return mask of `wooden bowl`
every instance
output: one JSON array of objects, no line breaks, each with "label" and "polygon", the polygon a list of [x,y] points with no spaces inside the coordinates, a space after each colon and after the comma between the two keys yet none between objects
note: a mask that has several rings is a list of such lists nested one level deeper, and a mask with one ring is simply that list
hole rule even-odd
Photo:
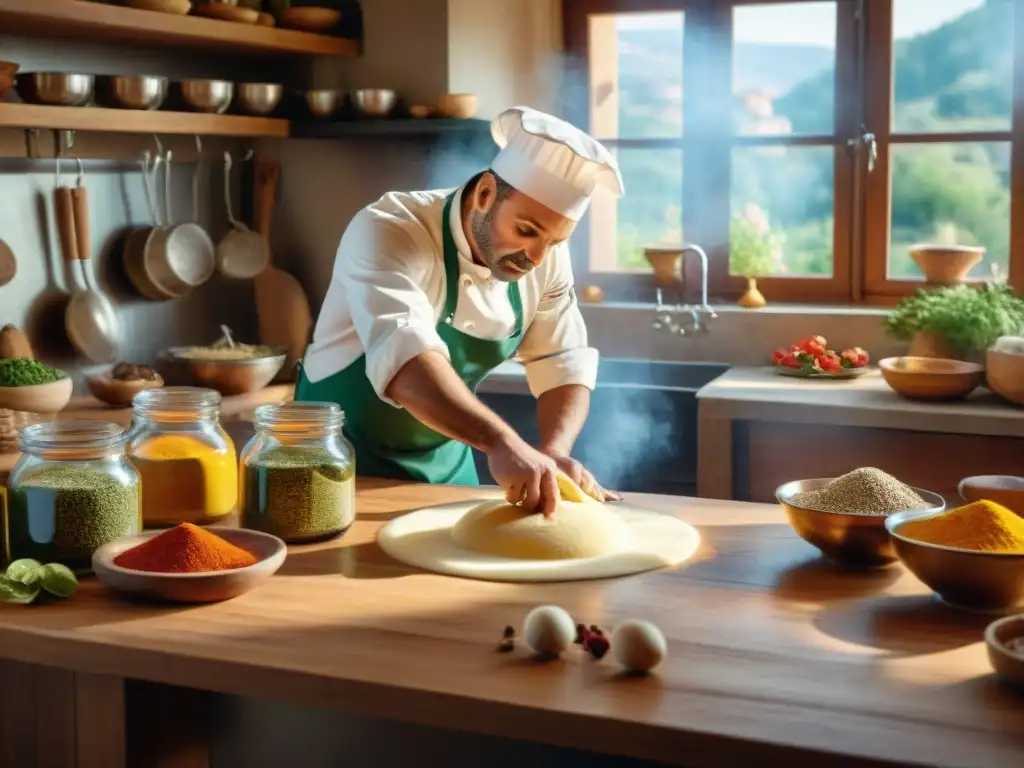
[{"label": "wooden bowl", "polygon": [[434,108],[424,105],[414,105],[409,107],[409,113],[412,118],[422,119],[431,117],[434,112]]},{"label": "wooden bowl", "polygon": [[985,253],[985,248],[964,246],[949,246],[925,244],[918,244],[909,247],[910,254],[924,274],[926,281],[936,285],[949,285],[962,283],[971,268],[979,262]]},{"label": "wooden bowl", "polygon": [[260,13],[254,10],[235,6],[226,2],[207,2],[196,6],[193,12],[195,15],[227,21],[240,23],[255,24],[259,19]]},{"label": "wooden bowl", "polygon": [[311,7],[290,7],[282,12],[279,17],[280,24],[287,28],[312,32],[323,32],[333,29],[340,22],[342,15],[340,11],[331,8]]},{"label": "wooden bowl", "polygon": [[1024,405],[1024,355],[1017,354],[989,349],[986,354],[986,383],[991,390],[1009,402],[1019,405]]},{"label": "wooden bowl", "polygon": [[[898,558],[891,537],[885,525],[886,514],[862,515],[826,512],[798,506],[791,501],[796,494],[820,488],[831,482],[834,477],[794,481],[780,486],[776,492],[776,498],[786,513],[791,527],[803,539],[820,550],[826,557],[843,564],[857,566],[877,566],[889,564]],[[931,505],[928,510],[915,510],[918,514],[945,511],[945,500],[937,494],[914,487],[915,492]]]},{"label": "wooden bowl", "polygon": [[38,385],[14,387],[0,387],[0,408],[31,413],[56,413],[66,407],[71,397],[73,386],[72,380],[64,373],[64,377],[56,381]]},{"label": "wooden bowl", "polygon": [[164,386],[164,379],[157,374],[156,378],[152,380],[125,380],[113,379],[108,373],[93,374],[86,377],[87,386],[91,394],[97,399],[106,404],[117,407],[130,407],[134,396],[143,390],[157,388]]},{"label": "wooden bowl", "polygon": [[256,22],[257,25],[262,26],[273,27],[277,24],[275,17],[269,13],[261,12]]},{"label": "wooden bowl", "polygon": [[[988,625],[984,634],[989,660],[997,676],[1009,684],[1024,689],[1024,614],[1000,619]],[[1009,644],[1015,640],[1020,650],[1011,649]]]},{"label": "wooden bowl", "polygon": [[438,111],[445,117],[457,119],[470,119],[477,113],[479,100],[477,95],[472,93],[463,93],[459,94],[446,94],[441,97],[438,104]]},{"label": "wooden bowl", "polygon": [[968,502],[987,500],[995,502],[1024,517],[1024,477],[1020,477],[1004,475],[970,476],[961,480],[958,486],[958,492],[963,499]]},{"label": "wooden bowl", "polygon": [[886,383],[899,394],[910,399],[933,401],[953,400],[964,398],[982,383],[984,367],[979,364],[955,360],[907,356],[882,359],[878,364]]},{"label": "wooden bowl", "polygon": [[900,533],[900,526],[909,521],[940,514],[940,510],[935,512],[910,511],[897,513],[886,518],[885,524],[892,537],[896,553],[903,564],[920,580],[948,604],[971,611],[988,612],[1002,612],[1014,609],[1024,602],[1024,554],[994,553],[947,547],[903,537]]},{"label": "wooden bowl", "polygon": [[262,532],[244,529],[212,526],[207,529],[235,545],[244,548],[257,557],[257,563],[248,567],[214,572],[164,574],[138,571],[120,567],[113,562],[123,552],[162,532],[151,531],[135,536],[120,538],[101,547],[92,555],[93,572],[101,582],[112,589],[140,597],[167,602],[190,603],[217,602],[235,597],[251,590],[266,580],[278,570],[286,558],[287,550],[285,543],[277,537]]},{"label": "wooden bowl", "polygon": [[191,9],[191,0],[125,0],[125,5],[134,9],[183,15],[188,14]]}]

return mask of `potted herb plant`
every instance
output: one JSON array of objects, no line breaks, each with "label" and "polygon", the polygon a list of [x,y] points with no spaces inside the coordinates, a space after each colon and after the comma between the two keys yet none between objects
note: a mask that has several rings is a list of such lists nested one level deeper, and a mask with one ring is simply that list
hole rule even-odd
[{"label": "potted herb plant", "polygon": [[781,251],[783,239],[781,234],[772,232],[766,213],[756,204],[748,203],[741,214],[732,218],[730,229],[730,273],[747,278],[747,291],[739,300],[739,305],[746,308],[759,308],[765,306],[766,301],[757,286],[757,277],[781,271]]},{"label": "potted herb plant", "polygon": [[920,289],[914,295],[903,300],[885,320],[885,331],[894,338],[911,342],[909,354],[916,356],[967,359],[978,356],[1001,336],[1018,335],[1024,330],[1024,302],[1006,285],[988,284],[978,289],[967,285],[955,285],[928,290]]}]

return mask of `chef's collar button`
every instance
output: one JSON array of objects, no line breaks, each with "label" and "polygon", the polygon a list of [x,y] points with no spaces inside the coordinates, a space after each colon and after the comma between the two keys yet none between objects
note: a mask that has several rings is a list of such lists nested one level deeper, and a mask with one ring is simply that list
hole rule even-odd
[{"label": "chef's collar button", "polygon": [[453,318],[449,316],[450,317],[446,317],[444,322],[449,325],[452,325],[453,321]]},{"label": "chef's collar button", "polygon": [[464,276],[462,280],[463,286],[465,287],[469,287],[473,282],[472,278],[468,276]]}]

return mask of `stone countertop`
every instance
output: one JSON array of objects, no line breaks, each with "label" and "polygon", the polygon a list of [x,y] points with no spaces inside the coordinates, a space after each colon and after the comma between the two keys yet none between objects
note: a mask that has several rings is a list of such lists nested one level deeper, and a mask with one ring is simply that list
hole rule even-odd
[{"label": "stone countertop", "polygon": [[738,367],[732,369],[700,390],[698,397],[702,419],[790,422],[896,429],[933,432],[1024,437],[1024,410],[1008,404],[984,388],[979,388],[964,401],[930,403],[905,399],[891,390],[877,369],[855,380],[814,380],[782,376],[767,368]]}]

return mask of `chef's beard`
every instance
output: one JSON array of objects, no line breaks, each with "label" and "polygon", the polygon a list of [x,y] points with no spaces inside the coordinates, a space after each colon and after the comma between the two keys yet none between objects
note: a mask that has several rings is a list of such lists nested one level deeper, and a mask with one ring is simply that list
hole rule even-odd
[{"label": "chef's beard", "polygon": [[[472,216],[472,230],[477,250],[478,257],[491,271],[495,278],[505,282],[513,282],[519,280],[532,270],[533,264],[522,249],[508,253],[498,253],[493,242],[494,219],[497,205],[490,210],[485,213],[474,212]],[[509,264],[519,268],[522,272],[510,267]]]}]

